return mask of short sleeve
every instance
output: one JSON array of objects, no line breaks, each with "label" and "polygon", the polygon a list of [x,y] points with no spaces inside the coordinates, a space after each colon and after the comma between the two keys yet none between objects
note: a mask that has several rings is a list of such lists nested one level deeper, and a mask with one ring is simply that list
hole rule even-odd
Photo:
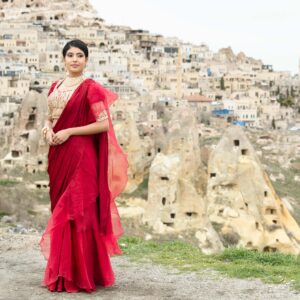
[{"label": "short sleeve", "polygon": [[109,118],[109,107],[112,102],[118,98],[117,94],[105,88],[98,83],[94,81],[91,81],[91,82],[88,89],[87,96],[89,107],[89,112],[88,121],[89,123],[99,121],[101,121]]},{"label": "short sleeve", "polygon": [[[49,99],[48,99],[47,100],[47,118],[49,121],[53,121],[53,116],[52,118],[53,113],[53,109],[49,102]],[[58,81],[58,80],[52,83],[50,88],[48,92],[48,97],[49,98],[50,94],[52,93]]]},{"label": "short sleeve", "polygon": [[96,119],[96,121],[102,121],[108,119],[108,115],[106,111],[105,110],[101,112],[100,112]]},{"label": "short sleeve", "polygon": [[56,82],[53,82],[48,92],[48,96],[51,94],[55,87],[58,82],[58,80],[54,81]]},{"label": "short sleeve", "polygon": [[52,115],[53,111],[53,110],[50,104],[49,105],[49,101],[47,101],[47,118],[49,121],[53,121],[53,113]]}]

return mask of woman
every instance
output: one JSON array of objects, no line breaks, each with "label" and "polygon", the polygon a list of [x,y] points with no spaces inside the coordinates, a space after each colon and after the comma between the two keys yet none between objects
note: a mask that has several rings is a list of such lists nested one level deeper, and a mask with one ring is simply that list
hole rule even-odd
[{"label": "woman", "polygon": [[48,94],[48,119],[45,126],[42,130],[44,137],[50,146],[48,156],[48,169],[50,189],[51,209],[52,214],[40,241],[41,250],[48,262],[46,268],[43,283],[50,291],[60,291],[75,292],[82,291],[91,292],[95,290],[97,285],[110,286],[114,284],[115,278],[111,265],[109,256],[123,253],[116,242],[123,232],[114,198],[126,187],[128,165],[127,156],[123,152],[116,139],[108,107],[118,98],[116,94],[103,87],[92,79],[84,78],[82,74],[88,59],[88,49],[85,43],[79,40],[72,40],[65,45],[63,52],[65,67],[69,74],[66,78],[53,83]]}]

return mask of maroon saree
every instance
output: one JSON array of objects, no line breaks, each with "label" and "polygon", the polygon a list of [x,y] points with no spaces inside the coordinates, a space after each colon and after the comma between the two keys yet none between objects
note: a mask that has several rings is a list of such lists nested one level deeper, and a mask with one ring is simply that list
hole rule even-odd
[{"label": "maroon saree", "polygon": [[[48,156],[48,169],[50,188],[51,216],[39,243],[44,257],[48,260],[42,284],[52,291],[59,291],[76,292],[82,290],[89,292],[95,291],[97,285],[108,286],[114,285],[115,277],[111,265],[109,256],[122,254],[117,241],[123,232],[117,208],[114,200],[124,189],[128,180],[127,173],[128,165],[127,156],[122,150],[117,141],[109,112],[109,107],[117,98],[117,94],[110,91],[91,79],[86,79],[74,92],[53,129],[54,132],[71,127],[83,126],[96,121],[97,116],[105,109],[108,115],[109,130],[98,134],[90,135],[78,135],[72,136],[65,142],[56,146],[50,146]],[[49,95],[53,90],[57,82],[54,82],[49,91]]]}]

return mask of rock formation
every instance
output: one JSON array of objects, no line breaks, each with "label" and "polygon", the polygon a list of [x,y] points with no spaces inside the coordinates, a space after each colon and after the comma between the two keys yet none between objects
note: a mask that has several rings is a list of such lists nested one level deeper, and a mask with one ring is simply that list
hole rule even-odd
[{"label": "rock formation", "polygon": [[166,138],[165,153],[158,153],[152,163],[150,170],[148,189],[148,200],[145,211],[144,222],[151,226],[155,232],[162,234],[167,233],[178,233],[184,231],[193,230],[197,233],[195,235],[203,252],[208,253],[219,252],[223,247],[218,236],[207,218],[205,200],[204,202],[205,184],[205,176],[201,176],[201,171],[202,165],[199,146],[198,137],[194,130],[195,120],[192,113],[185,108],[185,111],[174,112],[173,118],[169,122],[169,131]]},{"label": "rock formation", "polygon": [[42,139],[40,130],[43,126],[45,116],[47,112],[47,103],[45,94],[40,94],[35,91],[30,91],[25,97],[20,108],[16,124],[14,127],[14,133],[10,145],[10,150],[1,161],[3,168],[12,168],[18,166],[25,168],[28,172],[34,173],[37,171],[45,171],[47,166],[46,155],[48,147]]},{"label": "rock formation", "polygon": [[220,234],[226,242],[251,249],[262,251],[278,251],[286,253],[296,254],[300,254],[300,229],[283,202],[276,193],[266,173],[262,168],[258,158],[251,144],[245,135],[242,128],[238,126],[231,126],[227,130],[214,150],[211,154],[208,166],[208,182],[207,189],[208,215],[211,221],[221,227]]},{"label": "rock formation", "polygon": [[126,119],[121,122],[114,122],[114,126],[118,140],[121,146],[128,155],[128,159],[130,163],[128,173],[129,181],[125,191],[129,193],[134,191],[143,180],[146,174],[146,170],[149,166],[152,160],[152,155],[148,155],[153,147],[150,138],[146,141],[140,138],[136,123],[130,113],[126,114]]}]

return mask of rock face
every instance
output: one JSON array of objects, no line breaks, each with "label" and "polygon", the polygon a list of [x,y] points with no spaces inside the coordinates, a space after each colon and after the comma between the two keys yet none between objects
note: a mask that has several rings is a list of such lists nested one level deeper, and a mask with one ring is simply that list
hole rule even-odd
[{"label": "rock face", "polygon": [[[199,180],[201,172],[201,164],[200,149],[198,143],[198,137],[193,130],[195,121],[190,113],[185,115],[183,113],[178,115],[174,114],[174,118],[170,120],[169,131],[166,138],[165,153],[158,153],[152,163],[150,169],[148,189],[148,202],[145,209],[144,222],[151,226],[156,233],[178,233],[182,231],[191,230],[196,231],[195,237],[199,240],[199,246],[203,252],[208,253],[218,252],[224,248],[207,217],[203,186],[203,182]],[[179,126],[179,116],[181,116],[181,122],[184,126]]]},{"label": "rock face", "polygon": [[208,167],[208,184],[207,188],[208,210],[209,219],[214,223],[219,224],[221,236],[229,243],[244,247],[261,251],[278,251],[286,253],[296,254],[300,254],[300,229],[283,202],[276,193],[265,171],[263,170],[254,150],[241,127],[237,126],[231,126],[226,131],[218,144],[210,156]]},{"label": "rock face", "polygon": [[41,128],[43,127],[44,117],[47,111],[47,103],[45,94],[40,94],[35,91],[30,91],[24,98],[19,113],[18,120],[14,129],[14,134],[12,137],[10,151],[0,162],[1,165],[5,168],[13,168],[17,166],[24,167],[28,172],[34,173],[37,171],[45,171],[47,166],[46,154],[48,147],[41,136]]},{"label": "rock face", "polygon": [[226,61],[230,63],[234,62],[243,63],[247,63],[262,64],[262,62],[261,60],[257,60],[251,57],[246,56],[243,52],[241,52],[236,55],[234,53],[231,47],[226,47],[228,48],[223,48],[219,49],[218,53],[225,58]]}]

